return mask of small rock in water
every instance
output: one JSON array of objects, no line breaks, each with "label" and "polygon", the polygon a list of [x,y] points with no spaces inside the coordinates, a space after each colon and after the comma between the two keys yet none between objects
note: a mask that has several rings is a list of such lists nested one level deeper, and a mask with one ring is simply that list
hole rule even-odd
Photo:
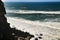
[{"label": "small rock in water", "polygon": [[37,37],[40,39],[42,39],[42,37]]},{"label": "small rock in water", "polygon": [[38,38],[35,38],[35,40],[38,40]]},{"label": "small rock in water", "polygon": [[43,34],[40,34],[40,36],[43,36]]}]

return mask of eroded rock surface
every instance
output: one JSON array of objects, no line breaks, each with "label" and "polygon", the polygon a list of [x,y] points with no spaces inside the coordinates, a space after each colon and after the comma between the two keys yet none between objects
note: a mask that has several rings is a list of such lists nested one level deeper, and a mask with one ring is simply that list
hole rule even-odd
[{"label": "eroded rock surface", "polygon": [[3,2],[0,0],[0,40],[30,40],[31,37],[35,37],[34,36],[26,32],[24,32],[17,30],[14,28],[10,28],[10,25],[7,21],[6,17],[4,16],[6,13]]}]

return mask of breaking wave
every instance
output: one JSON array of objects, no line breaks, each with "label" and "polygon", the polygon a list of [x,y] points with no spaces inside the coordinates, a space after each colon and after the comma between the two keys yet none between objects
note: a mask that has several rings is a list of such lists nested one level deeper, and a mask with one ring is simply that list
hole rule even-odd
[{"label": "breaking wave", "polygon": [[[7,17],[8,21],[12,27],[14,27],[19,30],[26,32],[30,32],[29,33],[34,35],[35,37],[39,37],[40,32],[41,33],[43,34],[43,39],[45,40],[49,40],[52,39],[57,40],[55,39],[60,37],[60,25],[59,27],[60,23],[56,22],[45,22],[33,21],[22,19],[15,18]],[[37,33],[38,35],[36,35]],[[47,38],[48,38],[49,39],[47,39]]]},{"label": "breaking wave", "polygon": [[48,14],[60,14],[60,11],[40,11],[28,10],[6,10],[7,13],[13,13],[24,14],[33,14],[37,13]]},{"label": "breaking wave", "polygon": [[[14,17],[16,18],[9,17],[6,19],[11,19],[13,21],[14,19],[17,23],[21,22],[34,25],[40,25],[52,28],[59,29],[60,29],[59,24],[60,26],[60,23],[58,22],[47,22],[35,21],[27,20],[22,18],[18,18]],[[57,25],[54,25],[55,24]]]}]

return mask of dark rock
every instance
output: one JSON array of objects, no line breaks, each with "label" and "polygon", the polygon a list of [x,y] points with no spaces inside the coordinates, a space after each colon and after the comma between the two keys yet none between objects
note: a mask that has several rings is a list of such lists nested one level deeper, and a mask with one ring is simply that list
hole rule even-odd
[{"label": "dark rock", "polygon": [[30,36],[29,40],[30,40],[31,37],[35,37],[34,36],[26,32],[23,32],[19,30],[13,29],[15,28],[10,28],[10,26],[8,25],[10,25],[7,21],[6,17],[4,16],[6,13],[3,2],[0,0],[0,40],[16,40],[20,37],[25,38],[29,36]]},{"label": "dark rock", "polygon": [[38,38],[35,38],[35,40],[38,40]]},{"label": "dark rock", "polygon": [[13,29],[12,27],[11,32],[15,34],[12,35],[16,36],[26,38],[28,36],[35,37],[27,32],[25,32],[18,30],[17,31],[14,27]]},{"label": "dark rock", "polygon": [[42,37],[37,37],[40,39],[42,39]]},{"label": "dark rock", "polygon": [[40,36],[43,36],[43,34],[40,34]]}]

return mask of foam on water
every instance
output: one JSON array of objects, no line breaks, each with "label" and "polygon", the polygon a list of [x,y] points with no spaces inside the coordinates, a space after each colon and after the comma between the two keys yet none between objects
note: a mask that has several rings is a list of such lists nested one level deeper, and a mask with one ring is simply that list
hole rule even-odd
[{"label": "foam on water", "polygon": [[[40,32],[42,35],[43,33],[42,39],[41,40],[58,40],[59,37],[60,39],[60,23],[58,22],[43,22],[37,21],[33,21],[22,19],[15,18],[7,17],[8,20],[7,20],[11,25],[12,29],[14,27],[19,30],[21,30],[25,32],[29,32],[29,33],[34,35],[35,37],[30,40],[33,40],[38,37],[39,37]],[[39,40],[41,39],[37,39]],[[38,35],[37,36],[37,34],[38,34]]]},{"label": "foam on water", "polygon": [[30,14],[37,13],[48,14],[60,14],[60,11],[40,11],[28,10],[6,10],[7,13],[13,13],[24,14]]}]

